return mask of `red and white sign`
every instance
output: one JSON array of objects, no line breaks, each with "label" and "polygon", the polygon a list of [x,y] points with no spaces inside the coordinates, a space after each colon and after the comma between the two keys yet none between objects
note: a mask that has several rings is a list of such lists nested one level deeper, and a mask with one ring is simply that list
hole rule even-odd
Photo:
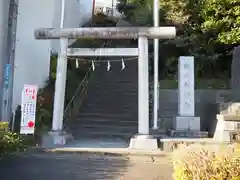
[{"label": "red and white sign", "polygon": [[22,91],[22,95],[21,110],[21,121],[20,134],[34,134],[35,126],[36,107],[37,103],[37,86],[33,85],[24,85],[24,87]]}]

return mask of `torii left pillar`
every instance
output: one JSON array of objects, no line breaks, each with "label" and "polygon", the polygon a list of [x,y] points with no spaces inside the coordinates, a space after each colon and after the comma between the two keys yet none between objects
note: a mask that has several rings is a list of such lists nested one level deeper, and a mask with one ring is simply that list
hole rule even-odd
[{"label": "torii left pillar", "polygon": [[[148,62],[148,39],[151,38],[165,39],[174,38],[176,35],[176,31],[175,27],[115,27],[103,28],[97,27],[99,28],[83,28],[57,29],[47,28],[39,29],[35,31],[35,39],[75,39],[84,38],[107,39],[139,39],[138,46],[139,55],[138,68],[138,134],[131,139],[129,147],[136,149],[153,150],[158,149],[157,139],[156,139],[149,135],[149,97]],[[63,107],[64,103],[65,87],[65,81],[66,71],[67,67],[65,61],[66,54],[68,47],[66,45],[61,47],[61,53],[58,59],[57,72],[57,76],[55,90],[54,104],[53,123],[51,135],[54,135],[55,140],[60,141],[54,144],[65,144],[67,135],[62,132],[63,118]]]}]

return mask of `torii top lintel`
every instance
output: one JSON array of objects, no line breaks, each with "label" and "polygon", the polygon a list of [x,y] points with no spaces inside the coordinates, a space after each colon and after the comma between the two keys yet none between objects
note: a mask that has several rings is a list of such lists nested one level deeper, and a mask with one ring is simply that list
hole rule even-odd
[{"label": "torii top lintel", "polygon": [[104,28],[106,27],[101,27],[91,28],[85,27],[83,28],[64,28],[60,29],[48,28],[44,28],[36,29],[34,33],[35,38],[38,39],[57,39],[61,38],[76,39],[85,38],[106,39],[110,39],[108,38],[117,39],[136,39],[141,36],[144,36],[151,39],[155,38],[162,39],[170,39],[175,37],[176,35],[176,28],[174,27],[110,27]]}]

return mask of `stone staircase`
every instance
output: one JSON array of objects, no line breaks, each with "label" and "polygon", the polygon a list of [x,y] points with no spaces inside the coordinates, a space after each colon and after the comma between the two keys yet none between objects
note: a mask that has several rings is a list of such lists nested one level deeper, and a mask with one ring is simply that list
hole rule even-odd
[{"label": "stone staircase", "polygon": [[[101,62],[96,68],[94,72],[92,72],[89,83],[89,87],[87,91],[87,95],[84,100],[79,110],[79,111],[70,124],[70,129],[75,139],[83,138],[116,137],[127,139],[137,133],[138,127],[138,63],[137,59],[132,61],[125,61],[126,69],[121,70],[121,57],[107,57],[102,60],[120,60],[120,61],[111,63],[111,70],[107,72],[107,62]],[[104,47],[111,47],[136,48],[137,45],[131,45],[130,40],[112,40]],[[118,17],[108,16],[108,19],[115,22],[117,27],[132,26],[128,22]]]},{"label": "stone staircase", "polygon": [[138,86],[137,60],[135,61],[126,61],[126,68],[121,71],[121,62],[112,62],[111,65],[112,69],[107,73],[107,63],[101,63],[101,65],[96,67],[96,70],[92,74],[91,81],[90,81],[88,93],[82,105],[71,126],[71,130],[75,139],[84,138],[107,137],[115,137],[128,138],[133,135],[137,133],[138,105]]}]

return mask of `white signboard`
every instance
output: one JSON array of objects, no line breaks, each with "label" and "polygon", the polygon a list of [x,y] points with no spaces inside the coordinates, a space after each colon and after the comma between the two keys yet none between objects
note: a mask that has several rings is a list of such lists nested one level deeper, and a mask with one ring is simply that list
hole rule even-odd
[{"label": "white signboard", "polygon": [[194,57],[192,56],[181,56],[179,59],[179,66],[178,87],[179,109],[179,116],[193,116],[195,115],[194,111],[195,113],[194,86],[194,80],[195,82],[194,73]]},{"label": "white signboard", "polygon": [[21,112],[21,121],[20,130],[20,134],[34,134],[35,126],[36,107],[37,101],[37,86],[33,85],[24,85],[24,87],[22,93]]}]

